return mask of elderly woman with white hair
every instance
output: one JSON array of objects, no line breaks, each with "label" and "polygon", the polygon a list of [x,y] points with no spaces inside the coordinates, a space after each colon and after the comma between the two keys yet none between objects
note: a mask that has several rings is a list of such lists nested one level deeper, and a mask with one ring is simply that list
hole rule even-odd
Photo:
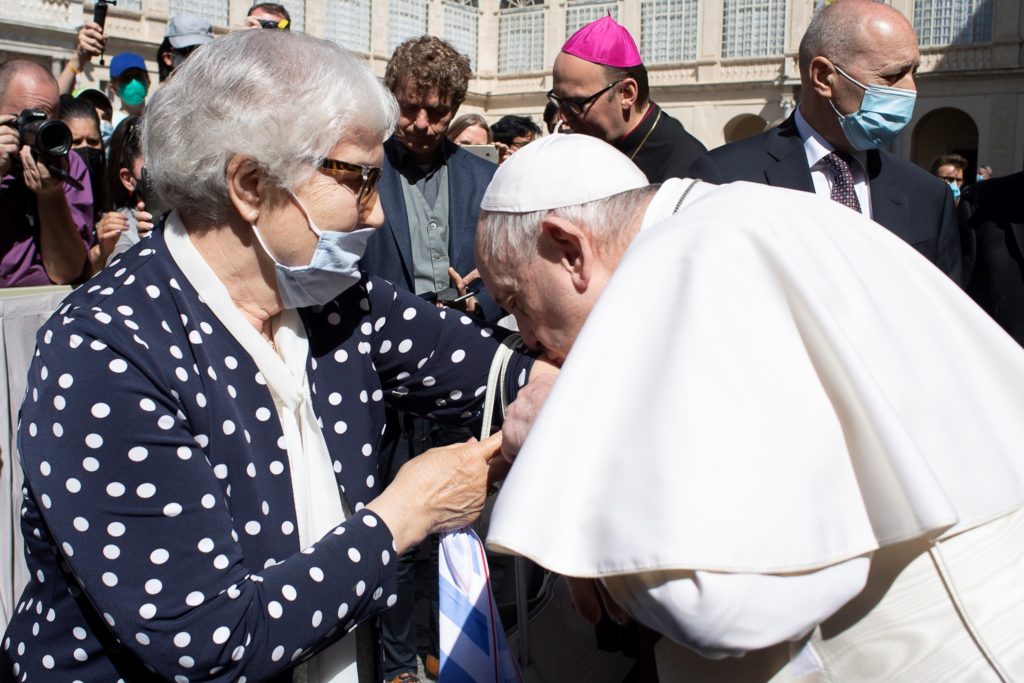
[{"label": "elderly woman with white hair", "polygon": [[[177,208],[153,234],[68,297],[40,331],[18,435],[25,478],[22,521],[31,576],[0,648],[1,677],[20,680],[270,680],[351,681],[373,670],[357,655],[352,628],[395,603],[395,557],[433,532],[464,526],[479,514],[501,437],[430,451],[404,467],[391,485],[381,491],[376,457],[387,403],[440,420],[464,423],[479,418],[497,338],[457,312],[437,308],[357,269],[367,235],[383,221],[375,189],[384,141],[396,123],[396,103],[365,66],[345,49],[298,33],[255,31],[231,34],[196,52],[147,106],[144,140],[146,167],[164,203]],[[515,354],[507,372],[510,395],[534,369],[531,358]]]}]

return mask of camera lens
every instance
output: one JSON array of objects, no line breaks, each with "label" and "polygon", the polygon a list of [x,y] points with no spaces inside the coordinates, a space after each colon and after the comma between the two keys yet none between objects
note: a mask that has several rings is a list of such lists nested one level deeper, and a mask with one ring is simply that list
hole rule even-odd
[{"label": "camera lens", "polygon": [[32,149],[46,156],[57,157],[65,156],[70,150],[72,142],[72,136],[70,130],[66,124],[58,120],[31,121],[22,131],[22,136]]}]

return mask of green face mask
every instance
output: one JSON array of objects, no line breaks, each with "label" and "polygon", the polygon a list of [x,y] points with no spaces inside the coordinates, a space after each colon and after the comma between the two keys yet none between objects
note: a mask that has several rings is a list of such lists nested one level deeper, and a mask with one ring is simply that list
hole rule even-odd
[{"label": "green face mask", "polygon": [[137,79],[132,79],[118,89],[118,94],[125,105],[130,106],[136,106],[140,104],[145,100],[147,93],[147,87],[145,83]]}]

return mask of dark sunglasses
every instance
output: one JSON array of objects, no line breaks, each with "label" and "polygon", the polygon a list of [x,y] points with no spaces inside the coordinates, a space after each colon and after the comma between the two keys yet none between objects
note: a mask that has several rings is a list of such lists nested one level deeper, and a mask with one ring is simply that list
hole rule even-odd
[{"label": "dark sunglasses", "polygon": [[373,210],[378,197],[377,185],[381,177],[382,168],[369,166],[329,158],[325,158],[319,162],[319,170],[333,177],[349,187],[359,181],[358,191],[353,190],[357,197],[357,201],[360,213],[365,214]]},{"label": "dark sunglasses", "polygon": [[619,79],[609,84],[600,90],[589,96],[580,98],[563,98],[555,95],[554,90],[549,90],[546,94],[547,98],[563,112],[575,118],[583,117],[591,104],[598,98],[623,80]]}]

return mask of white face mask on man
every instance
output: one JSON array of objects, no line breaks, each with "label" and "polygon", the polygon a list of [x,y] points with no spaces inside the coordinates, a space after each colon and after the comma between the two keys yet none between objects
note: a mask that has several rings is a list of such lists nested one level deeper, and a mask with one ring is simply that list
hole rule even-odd
[{"label": "white face mask on man", "polygon": [[365,251],[368,239],[375,229],[371,227],[344,232],[340,231],[321,231],[315,224],[306,208],[294,193],[288,192],[305,217],[309,228],[319,238],[309,265],[288,266],[281,263],[268,248],[255,224],[251,226],[262,248],[275,263],[275,274],[280,296],[285,309],[293,309],[324,305],[358,282],[361,277],[358,265]]}]

